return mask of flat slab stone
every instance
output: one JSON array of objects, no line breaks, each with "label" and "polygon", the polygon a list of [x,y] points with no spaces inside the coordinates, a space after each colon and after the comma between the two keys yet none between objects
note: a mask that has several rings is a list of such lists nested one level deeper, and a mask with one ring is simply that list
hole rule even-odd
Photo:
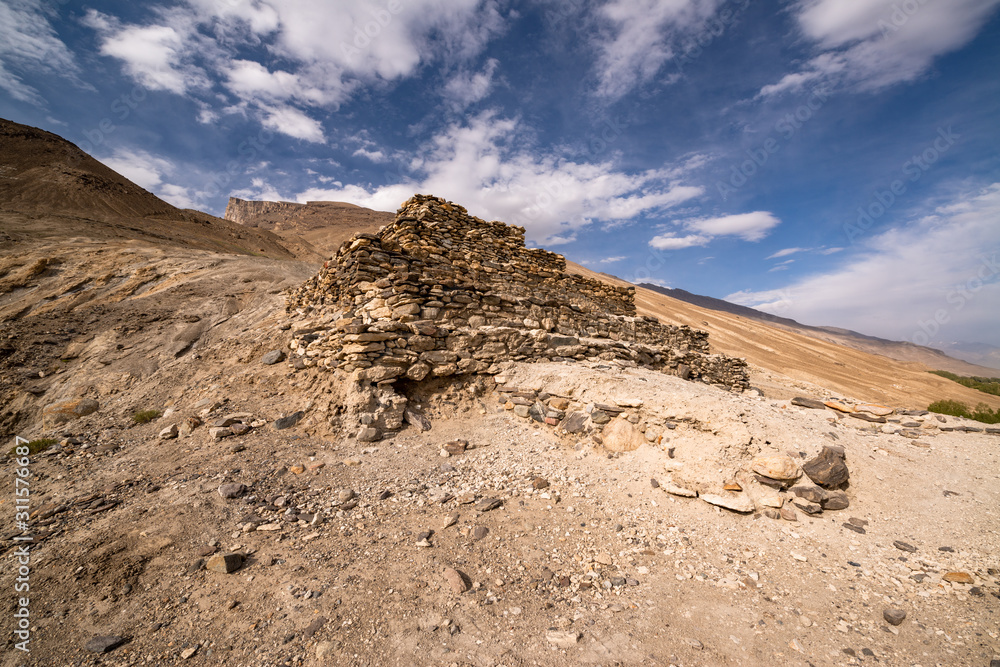
[{"label": "flat slab stone", "polygon": [[821,401],[805,397],[796,397],[791,400],[791,404],[796,406],[814,409],[825,409],[826,405]]},{"label": "flat slab stone", "polygon": [[802,472],[797,464],[791,457],[783,455],[775,455],[773,456],[759,456],[754,459],[751,464],[751,470],[756,473],[772,479],[781,480],[793,480],[797,479],[801,476]]},{"label": "flat slab stone", "polygon": [[702,494],[699,498],[710,504],[741,513],[748,513],[753,512],[755,508],[752,500],[748,497],[744,495],[729,495],[725,496],[716,494]]},{"label": "flat slab stone", "polygon": [[668,482],[660,486],[666,492],[670,494],[681,497],[694,498],[698,497],[698,492],[681,487],[669,482]]},{"label": "flat slab stone", "polygon": [[894,409],[890,407],[878,404],[861,404],[855,407],[857,411],[869,413],[878,416],[887,416],[893,414]]}]

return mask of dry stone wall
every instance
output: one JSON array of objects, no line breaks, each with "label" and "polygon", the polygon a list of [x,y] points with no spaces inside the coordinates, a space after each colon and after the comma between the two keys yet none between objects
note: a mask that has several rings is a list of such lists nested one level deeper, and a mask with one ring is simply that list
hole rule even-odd
[{"label": "dry stone wall", "polygon": [[343,244],[334,258],[289,297],[286,309],[298,319],[290,345],[295,363],[359,373],[359,379],[375,382],[477,373],[496,373],[495,364],[502,361],[597,361],[643,366],[739,390],[749,386],[745,361],[709,353],[708,334],[685,326],[668,326],[635,314],[634,287],[619,287],[565,272],[565,258],[552,252],[524,247],[524,228],[470,216],[463,207],[433,196],[415,195],[398,210],[395,221],[375,234],[359,234]]}]

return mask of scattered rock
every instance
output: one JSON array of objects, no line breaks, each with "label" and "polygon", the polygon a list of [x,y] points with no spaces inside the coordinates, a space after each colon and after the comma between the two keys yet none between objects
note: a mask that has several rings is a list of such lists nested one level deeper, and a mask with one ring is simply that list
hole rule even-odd
[{"label": "scattered rock", "polygon": [[967,584],[971,585],[975,583],[974,579],[968,572],[948,572],[941,578],[945,581],[954,583]]},{"label": "scattered rock", "polygon": [[295,425],[303,418],[305,413],[302,411],[298,411],[286,416],[278,419],[273,422],[273,427],[277,430],[283,430],[291,427]]},{"label": "scattered rock", "polygon": [[432,427],[430,420],[421,412],[412,406],[408,406],[404,409],[403,418],[405,422],[416,427],[421,431],[429,431]]},{"label": "scattered rock", "polygon": [[826,406],[824,402],[818,400],[805,397],[796,397],[791,400],[792,405],[814,409],[824,409]]},{"label": "scattered rock", "polygon": [[613,452],[623,452],[634,451],[645,442],[645,438],[637,428],[623,418],[619,418],[608,424],[601,433],[603,440],[603,447],[607,450]]},{"label": "scattered rock", "polygon": [[885,621],[894,626],[900,625],[905,619],[907,615],[906,611],[892,608],[883,609],[883,617]]},{"label": "scattered rock", "polygon": [[468,446],[467,440],[457,439],[449,442],[443,445],[443,450],[447,452],[450,455],[456,455],[464,453]]},{"label": "scattered rock", "polygon": [[894,541],[893,546],[900,550],[911,553],[915,553],[918,549],[916,547],[908,543],[901,541]]},{"label": "scattered rock", "polygon": [[887,421],[885,417],[873,415],[867,413],[861,412],[851,412],[848,416],[858,419],[873,423],[886,423]]},{"label": "scattered rock", "polygon": [[855,409],[843,403],[838,401],[831,400],[823,403],[827,407],[843,413],[853,413]]},{"label": "scattered rock", "polygon": [[893,414],[894,409],[890,407],[878,404],[861,404],[856,406],[856,410],[860,412],[866,412],[877,416],[884,417]]},{"label": "scattered rock", "polygon": [[99,404],[95,399],[83,398],[81,399],[69,400],[51,404],[44,408],[42,414],[43,420],[46,424],[51,426],[63,424],[81,417],[89,415],[99,410]]},{"label": "scattered rock", "polygon": [[247,488],[243,483],[226,483],[219,486],[218,492],[222,498],[231,499],[238,498],[246,492]]},{"label": "scattered rock", "polygon": [[582,637],[582,633],[577,631],[553,629],[546,631],[546,640],[558,648],[568,649],[574,647]]},{"label": "scattered rock", "polygon": [[773,456],[761,456],[754,459],[751,464],[751,470],[758,474],[774,480],[785,481],[796,480],[801,476],[802,472],[797,464],[791,457],[782,455],[777,455]]},{"label": "scattered rock", "polygon": [[845,462],[845,456],[843,448],[824,445],[819,455],[803,464],[802,469],[813,482],[821,486],[829,488],[836,488],[847,482],[849,478],[849,472]]},{"label": "scattered rock", "polygon": [[164,440],[169,439],[173,439],[178,437],[178,428],[176,424],[171,424],[159,432],[159,438]]},{"label": "scattered rock", "polygon": [[676,485],[671,482],[666,482],[662,488],[669,494],[681,497],[694,498],[698,497],[698,492],[684,488]]},{"label": "scattered rock", "polygon": [[85,645],[85,650],[97,653],[107,653],[124,644],[127,640],[124,636],[96,636],[89,639]]},{"label": "scattered rock", "polygon": [[454,568],[446,567],[443,571],[443,575],[449,587],[453,593],[460,594],[469,590],[470,586],[467,575]]},{"label": "scattered rock", "polygon": [[286,358],[285,352],[281,350],[272,350],[261,357],[261,362],[265,365],[271,365],[279,363],[285,360]]},{"label": "scattered rock", "polygon": [[493,510],[502,506],[503,502],[501,499],[495,498],[489,498],[481,501],[473,507],[477,511],[483,513]]},{"label": "scattered rock", "polygon": [[229,428],[225,427],[214,427],[209,429],[209,435],[215,440],[219,440],[234,435],[233,431]]},{"label": "scattered rock", "polygon": [[548,480],[542,477],[535,477],[532,481],[532,485],[533,489],[539,490],[543,489],[548,488],[550,484]]},{"label": "scattered rock", "polygon": [[180,653],[180,657],[185,660],[189,659],[195,655],[199,649],[201,645],[195,645],[185,649]]},{"label": "scattered rock", "polygon": [[714,494],[701,494],[700,497],[705,502],[737,512],[742,513],[749,513],[754,511],[754,504],[752,500],[743,494],[738,496],[732,495],[725,496]]},{"label": "scattered rock", "polygon": [[225,554],[216,554],[209,559],[206,565],[206,569],[216,572],[227,574],[234,572],[241,568],[246,557],[241,553],[227,553]]},{"label": "scattered rock", "polygon": [[844,491],[836,490],[834,491],[827,491],[825,496],[820,502],[821,507],[825,510],[841,510],[846,509],[851,505],[847,495]]}]

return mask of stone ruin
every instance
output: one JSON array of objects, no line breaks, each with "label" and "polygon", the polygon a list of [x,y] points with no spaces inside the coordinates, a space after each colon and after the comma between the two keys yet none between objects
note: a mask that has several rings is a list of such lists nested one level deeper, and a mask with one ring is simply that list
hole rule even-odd
[{"label": "stone ruin", "polygon": [[621,367],[640,366],[740,392],[749,386],[746,361],[709,352],[708,333],[685,326],[662,325],[653,317],[635,315],[634,286],[620,287],[566,272],[564,256],[525,246],[524,228],[470,216],[463,207],[434,196],[416,195],[402,205],[393,222],[373,234],[358,234],[344,243],[322,270],[292,293],[287,302],[287,313],[294,319],[291,362],[300,368],[314,367],[353,374],[356,381],[386,389],[392,382],[500,373],[502,362],[589,362]]}]

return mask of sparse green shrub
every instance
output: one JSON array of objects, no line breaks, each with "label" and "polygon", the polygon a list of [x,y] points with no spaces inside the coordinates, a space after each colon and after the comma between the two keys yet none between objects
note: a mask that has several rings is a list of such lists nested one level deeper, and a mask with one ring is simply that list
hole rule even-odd
[{"label": "sparse green shrub", "polygon": [[993,424],[1000,423],[1000,409],[992,410],[986,403],[980,403],[971,411],[964,402],[952,400],[942,400],[930,404],[927,409],[932,412],[965,418],[974,420],[989,424]]},{"label": "sparse green shrub", "polygon": [[996,378],[975,376],[960,376],[947,371],[929,371],[932,373],[963,385],[964,386],[986,393],[1000,396],[1000,378]]},{"label": "sparse green shrub", "polygon": [[57,439],[47,438],[42,438],[29,441],[25,444],[17,445],[11,448],[8,453],[8,456],[12,457],[16,456],[16,448],[27,446],[29,450],[29,456],[45,450],[46,449],[57,442]]},{"label": "sparse green shrub", "polygon": [[133,414],[132,418],[135,423],[144,424],[149,422],[157,418],[161,415],[160,411],[154,410],[140,410]]}]

